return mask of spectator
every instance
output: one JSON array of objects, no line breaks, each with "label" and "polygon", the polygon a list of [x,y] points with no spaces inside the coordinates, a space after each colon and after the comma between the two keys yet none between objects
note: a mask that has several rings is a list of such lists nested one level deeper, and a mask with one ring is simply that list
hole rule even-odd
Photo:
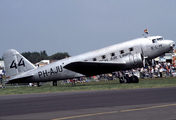
[{"label": "spectator", "polygon": [[162,76],[163,68],[161,66],[159,70],[160,75],[160,79]]},{"label": "spectator", "polygon": [[155,72],[155,76],[158,77],[158,69],[159,68],[155,67],[154,72]]},{"label": "spectator", "polygon": [[150,71],[151,75],[151,78],[153,78],[153,76],[154,70],[152,66]]}]

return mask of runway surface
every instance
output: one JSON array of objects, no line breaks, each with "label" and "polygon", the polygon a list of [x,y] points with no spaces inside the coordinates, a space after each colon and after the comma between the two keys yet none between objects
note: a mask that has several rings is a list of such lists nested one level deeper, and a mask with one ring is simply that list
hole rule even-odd
[{"label": "runway surface", "polygon": [[158,120],[172,120],[176,119],[176,88],[154,88],[150,89],[140,89],[118,90],[112,90],[92,91],[70,92],[47,93],[37,94],[14,95],[0,96],[0,119],[51,119],[57,120],[62,119],[87,120],[91,119],[93,120],[99,119],[103,120],[112,119],[116,120],[118,119],[129,120],[133,119],[138,120],[144,119],[143,120],[153,119]]}]

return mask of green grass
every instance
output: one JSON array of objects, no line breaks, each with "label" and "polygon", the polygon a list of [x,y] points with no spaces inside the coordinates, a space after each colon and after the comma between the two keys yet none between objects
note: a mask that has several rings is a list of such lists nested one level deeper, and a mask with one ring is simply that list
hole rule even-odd
[{"label": "green grass", "polygon": [[22,94],[39,93],[44,93],[57,92],[74,91],[80,91],[97,90],[106,90],[123,89],[130,89],[147,88],[153,88],[170,87],[176,87],[176,78],[172,77],[168,78],[162,78],[144,79],[140,79],[139,83],[124,84],[120,84],[118,78],[117,80],[105,81],[94,82],[84,83],[78,83],[74,86],[73,86],[70,84],[66,84],[64,85],[58,84],[58,86],[54,86],[54,87],[48,84],[43,85],[45,86],[37,87],[30,87],[26,86],[14,87],[8,87],[4,89],[0,89],[0,95],[5,95],[18,94]]}]

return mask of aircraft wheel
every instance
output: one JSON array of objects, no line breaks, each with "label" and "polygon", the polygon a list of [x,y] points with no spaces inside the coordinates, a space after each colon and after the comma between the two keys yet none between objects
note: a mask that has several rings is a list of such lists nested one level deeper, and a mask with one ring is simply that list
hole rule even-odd
[{"label": "aircraft wheel", "polygon": [[130,79],[131,83],[139,83],[139,78],[138,77],[134,75],[135,76],[131,76]]},{"label": "aircraft wheel", "polygon": [[120,83],[130,83],[130,81],[129,77],[126,76],[124,76],[124,80],[122,76],[119,80],[120,80]]}]

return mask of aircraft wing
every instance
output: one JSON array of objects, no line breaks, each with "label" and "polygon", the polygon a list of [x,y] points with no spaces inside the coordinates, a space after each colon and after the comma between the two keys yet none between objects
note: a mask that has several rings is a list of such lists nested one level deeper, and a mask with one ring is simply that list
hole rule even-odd
[{"label": "aircraft wing", "polygon": [[73,62],[69,64],[68,64],[65,66],[63,67],[65,68],[75,72],[83,74],[87,76],[99,75],[100,74],[109,73],[114,71],[118,71],[122,69],[126,64],[126,62],[118,62],[102,61],[79,61],[81,62],[77,61],[79,62]]}]

